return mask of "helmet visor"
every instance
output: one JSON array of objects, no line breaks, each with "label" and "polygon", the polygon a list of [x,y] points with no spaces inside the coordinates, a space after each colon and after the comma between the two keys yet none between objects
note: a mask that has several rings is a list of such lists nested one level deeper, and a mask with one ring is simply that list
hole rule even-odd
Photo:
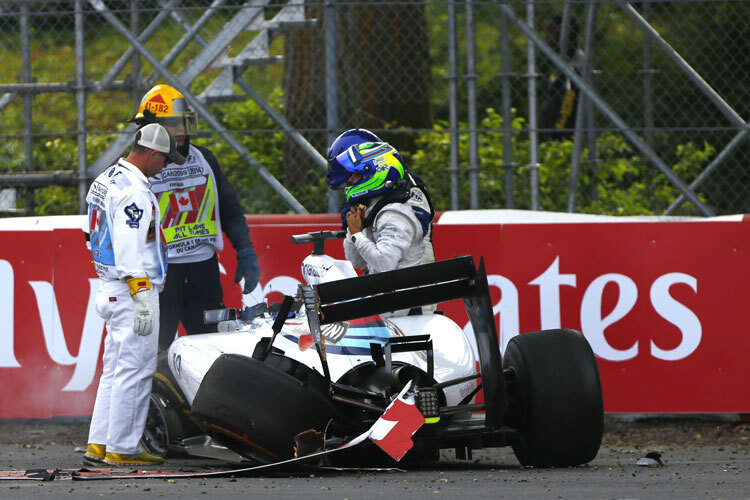
[{"label": "helmet visor", "polygon": [[383,157],[391,151],[395,151],[391,146],[386,143],[364,143],[351,146],[334,158],[329,161],[329,171],[327,175],[327,182],[330,187],[334,189],[343,188],[353,173],[359,173],[363,175],[361,181],[369,179],[375,171],[378,164],[382,163]]},{"label": "helmet visor", "polygon": [[352,173],[346,170],[342,170],[339,168],[333,168],[329,162],[329,169],[327,174],[326,181],[330,189],[340,189],[344,188],[349,178],[351,177]]},{"label": "helmet visor", "polygon": [[339,189],[344,187],[348,180],[355,171],[358,171],[357,166],[361,163],[362,157],[359,151],[358,145],[353,145],[348,148],[329,161],[329,170],[327,176],[327,184],[334,189]]},{"label": "helmet visor", "polygon": [[182,135],[193,136],[197,135],[197,119],[195,113],[191,112],[182,116],[164,117],[159,117],[157,121],[168,129],[176,136]]}]

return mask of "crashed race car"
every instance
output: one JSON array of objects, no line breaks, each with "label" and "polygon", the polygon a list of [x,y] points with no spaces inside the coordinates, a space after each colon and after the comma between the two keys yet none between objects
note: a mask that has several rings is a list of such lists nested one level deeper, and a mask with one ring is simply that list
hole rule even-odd
[{"label": "crashed race car", "polygon": [[[420,414],[419,426],[403,459],[413,462],[439,459],[440,449],[455,449],[458,458],[470,458],[472,450],[490,447],[511,446],[521,465],[562,467],[587,463],[597,456],[603,433],[603,403],[599,375],[593,351],[580,332],[562,329],[525,333],[512,338],[501,356],[483,260],[476,266],[471,255],[394,271],[358,276],[349,262],[334,259],[324,253],[324,242],[344,238],[344,231],[324,231],[292,236],[292,243],[313,243],[314,252],[303,260],[302,272],[307,284],[300,286],[296,297],[286,296],[281,304],[261,303],[251,308],[206,311],[206,322],[216,322],[218,332],[178,338],[159,360],[143,444],[153,454],[182,453],[267,464],[334,447],[372,427],[400,393],[408,392]],[[401,315],[391,312],[462,298],[473,329],[478,359],[463,329],[443,314]],[[368,442],[347,457],[346,463],[387,464],[399,458]]]}]

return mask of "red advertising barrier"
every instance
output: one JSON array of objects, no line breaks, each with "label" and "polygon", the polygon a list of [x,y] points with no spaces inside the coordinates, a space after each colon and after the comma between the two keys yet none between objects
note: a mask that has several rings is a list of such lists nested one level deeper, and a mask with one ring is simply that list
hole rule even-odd
[{"label": "red advertising barrier", "polygon": [[[745,360],[750,341],[747,334],[749,290],[746,283],[750,265],[750,221],[737,222],[608,223],[447,226],[436,226],[437,259],[468,252],[485,258],[502,345],[515,333],[563,327],[582,331],[597,355],[606,412],[746,412],[750,410],[750,364]],[[465,326],[460,304],[445,305],[448,315]]]},{"label": "red advertising barrier", "polygon": [[[611,222],[607,221],[508,223],[494,211],[475,212],[470,222],[448,211],[435,226],[434,235],[437,259],[469,254],[485,260],[502,347],[517,333],[558,327],[582,330],[597,356],[607,412],[750,412],[750,365],[744,360],[750,344],[746,331],[750,291],[745,284],[750,266],[750,220],[739,217],[696,221],[654,222]],[[0,418],[41,418],[91,415],[99,372],[104,323],[95,313],[93,300],[98,283],[79,228],[83,220],[79,216],[0,220],[3,243],[0,253],[0,375],[4,390],[0,394]],[[251,232],[262,270],[259,287],[244,300],[249,304],[266,297],[277,301],[283,293],[293,293],[301,279],[300,262],[310,251],[309,245],[290,245],[288,236],[315,230],[339,228],[338,215],[308,216],[248,216]],[[239,307],[243,298],[234,281],[235,253],[228,243],[220,256],[227,306]],[[468,321],[461,303],[453,301],[440,307],[464,328]],[[343,259],[340,242],[330,242],[327,254]]]}]

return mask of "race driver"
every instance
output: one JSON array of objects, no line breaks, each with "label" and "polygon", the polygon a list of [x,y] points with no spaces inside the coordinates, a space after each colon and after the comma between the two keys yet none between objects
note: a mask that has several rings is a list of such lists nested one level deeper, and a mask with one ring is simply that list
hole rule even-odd
[{"label": "race driver", "polygon": [[[408,201],[412,208],[423,229],[425,249],[422,264],[430,263],[435,261],[432,237],[432,225],[435,214],[435,210],[431,200],[426,186],[423,180],[406,166],[400,154],[396,150],[394,154],[404,168],[404,180],[409,186],[411,196]],[[383,142],[375,133],[363,128],[354,128],[341,133],[331,144],[327,153],[329,168],[334,168],[333,163],[336,157],[352,146],[367,143],[379,143]],[[328,176],[328,185],[333,189],[339,189],[345,187],[350,174],[344,173],[340,175]],[[347,214],[351,206],[346,200],[342,205],[342,221],[344,230],[347,226]]]},{"label": "race driver", "polygon": [[235,283],[244,278],[243,294],[252,292],[258,283],[260,270],[243,211],[235,192],[222,171],[214,154],[207,148],[191,144],[190,139],[197,134],[197,118],[180,92],[168,85],[156,85],[143,96],[133,121],[140,126],[155,122],[162,124],[175,136],[179,152],[188,159],[184,165],[168,164],[164,170],[151,178],[151,189],[158,199],[169,255],[169,278],[160,296],[161,314],[159,348],[165,351],[174,339],[180,320],[188,334],[203,333],[211,330],[214,325],[206,325],[203,320],[203,310],[225,308],[224,304],[217,255],[223,248],[223,231],[237,252],[237,267]]},{"label": "race driver", "polygon": [[[368,142],[351,146],[330,161],[327,182],[330,186],[339,186],[342,178],[347,178],[345,192],[346,200],[351,206],[347,213],[347,232],[344,244],[346,258],[356,267],[364,269],[371,273],[389,271],[417,265],[423,262],[425,250],[423,225],[416,216],[411,204],[410,182],[405,181],[405,170],[394,147],[382,142]],[[421,307],[406,311],[398,311],[393,315],[422,314]]]}]

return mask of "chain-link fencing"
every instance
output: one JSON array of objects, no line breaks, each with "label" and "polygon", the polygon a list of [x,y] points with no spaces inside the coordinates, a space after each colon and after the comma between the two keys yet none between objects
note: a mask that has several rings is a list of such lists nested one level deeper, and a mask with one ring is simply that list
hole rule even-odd
[{"label": "chain-link fencing", "polygon": [[67,214],[80,212],[90,179],[128,150],[136,126],[129,123],[143,94],[155,83],[166,83],[180,89],[199,114],[199,135],[191,140],[213,150],[248,213],[335,212],[342,194],[326,190],[324,158],[328,144],[341,130],[365,126],[400,149],[409,168],[423,177],[439,210],[478,208],[511,208],[615,214],[717,214],[750,212],[747,124],[750,108],[750,3],[745,1],[648,1],[633,3],[622,0],[536,1],[248,1],[214,0],[28,1],[0,0],[0,211],[4,214]]}]

